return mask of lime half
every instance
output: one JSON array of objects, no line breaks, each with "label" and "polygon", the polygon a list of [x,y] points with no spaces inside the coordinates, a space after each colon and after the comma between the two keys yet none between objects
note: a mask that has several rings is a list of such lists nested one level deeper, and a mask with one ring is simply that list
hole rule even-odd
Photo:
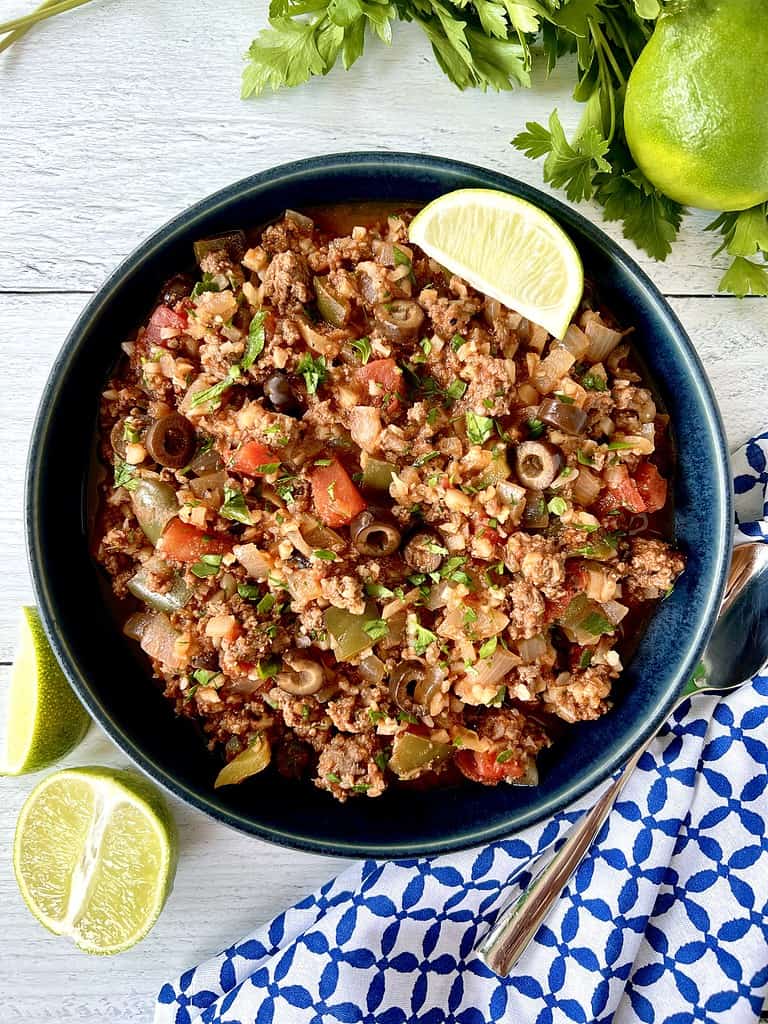
[{"label": "lime half", "polygon": [[70,937],[85,952],[110,955],[132,947],[148,933],[161,911],[172,886],[176,861],[175,830],[167,808],[157,792],[146,781],[126,771],[91,767],[62,770],[43,779],[29,796],[20,814],[14,841],[14,869],[23,898],[33,915],[52,932]]},{"label": "lime half", "polygon": [[580,302],[583,290],[583,267],[578,251],[569,237],[549,215],[526,201],[501,191],[478,189],[462,189],[445,194],[422,209],[410,224],[409,239],[452,273],[461,277],[475,288],[540,325],[557,338],[562,339]]},{"label": "lime half", "polygon": [[27,607],[22,610],[19,644],[11,675],[10,690],[7,696],[5,742],[0,748],[0,775],[19,775],[40,770],[53,764],[77,745],[88,729],[89,717],[71,689],[58,664],[45,635],[36,608]]}]

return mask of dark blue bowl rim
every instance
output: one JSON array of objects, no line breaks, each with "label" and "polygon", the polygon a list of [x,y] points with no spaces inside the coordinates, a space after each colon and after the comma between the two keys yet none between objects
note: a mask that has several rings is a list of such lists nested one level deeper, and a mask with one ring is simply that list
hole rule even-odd
[{"label": "dark blue bowl rim", "polygon": [[[505,838],[558,812],[604,782],[662,724],[697,663],[711,632],[726,584],[732,544],[732,498],[728,448],[718,406],[704,368],[679,319],[645,272],[611,239],[579,213],[548,194],[492,169],[446,158],[404,152],[372,151],[330,154],[279,165],[226,186],[176,215],[144,241],[117,267],[85,307],[69,333],[48,377],[35,419],[26,470],[25,497],[26,543],[34,590],[45,632],[73,689],[92,716],[116,744],[143,772],[179,799],[227,825],[279,845],[310,852],[347,857],[397,857],[439,854]],[[182,782],[145,753],[137,742],[115,721],[79,667],[77,658],[66,637],[57,630],[55,605],[48,586],[46,570],[39,555],[39,492],[44,469],[46,438],[53,421],[62,384],[89,325],[100,316],[127,277],[140,270],[141,264],[178,234],[187,232],[196,221],[224,210],[232,202],[269,186],[310,179],[315,172],[347,171],[352,165],[357,169],[390,167],[394,173],[417,175],[426,168],[484,179],[484,187],[507,189],[547,211],[567,227],[572,226],[633,278],[645,302],[673,333],[711,439],[719,456],[716,467],[716,507],[712,510],[717,526],[713,577],[688,639],[688,648],[654,713],[630,729],[614,752],[552,797],[529,809],[514,811],[514,820],[491,827],[476,827],[424,844],[399,841],[389,844],[340,840],[332,844],[301,832],[275,829],[242,816]]]}]

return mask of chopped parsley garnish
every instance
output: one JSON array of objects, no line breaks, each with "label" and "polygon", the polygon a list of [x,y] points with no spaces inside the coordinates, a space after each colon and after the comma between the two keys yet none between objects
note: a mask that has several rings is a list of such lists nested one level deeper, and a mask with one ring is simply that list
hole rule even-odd
[{"label": "chopped parsley garnish", "polygon": [[363,793],[367,792],[370,787],[369,784],[359,783],[360,784],[355,784],[351,787],[351,791],[358,793]]},{"label": "chopped parsley garnish", "polygon": [[124,440],[130,443],[139,443],[141,438],[140,432],[126,421],[124,424],[123,435]]},{"label": "chopped parsley garnish", "polygon": [[311,709],[309,705],[303,704],[301,711],[301,715],[303,720],[308,720],[311,714]]},{"label": "chopped parsley garnish", "polygon": [[599,530],[599,524],[583,523],[573,522],[568,525],[574,528],[590,533]]},{"label": "chopped parsley garnish", "polygon": [[626,450],[635,447],[635,442],[621,441],[615,441],[609,443],[607,447],[609,451],[613,451]]},{"label": "chopped parsley garnish", "polygon": [[390,598],[395,596],[394,591],[379,583],[367,583],[365,586],[365,592],[370,596],[381,598]]},{"label": "chopped parsley garnish", "polygon": [[415,284],[415,276],[412,267],[412,262],[408,255],[396,245],[393,245],[393,255],[395,267],[400,266],[405,266],[408,268],[410,281]]},{"label": "chopped parsley garnish", "polygon": [[239,584],[237,588],[238,595],[245,600],[254,600],[260,597],[260,589],[256,585],[248,584]]},{"label": "chopped parsley garnish", "polygon": [[412,714],[408,712],[402,711],[397,712],[397,719],[399,723],[418,724],[418,718]]},{"label": "chopped parsley garnish", "polygon": [[363,629],[373,642],[375,642],[389,635],[389,626],[385,619],[373,619],[366,621],[363,625]]},{"label": "chopped parsley garnish", "polygon": [[588,466],[594,466],[594,461],[593,457],[583,451],[579,450],[577,453],[577,460],[581,465]]},{"label": "chopped parsley garnish", "polygon": [[379,751],[374,757],[374,761],[377,766],[382,772],[386,770],[387,766],[387,756],[383,751]]},{"label": "chopped parsley garnish", "polygon": [[427,422],[430,426],[434,426],[437,421],[439,415],[439,411],[436,407],[432,407],[429,411],[426,418]]},{"label": "chopped parsley garnish", "polygon": [[608,390],[606,379],[592,371],[583,375],[581,379],[581,384],[585,389],[603,392]]},{"label": "chopped parsley garnish", "polygon": [[256,609],[259,614],[266,614],[270,612],[276,603],[275,597],[270,593],[266,593],[260,600],[256,606]]},{"label": "chopped parsley garnish", "polygon": [[315,549],[312,553],[314,558],[327,561],[335,561],[337,557],[334,551],[326,549]]},{"label": "chopped parsley garnish", "polygon": [[547,508],[552,515],[558,516],[562,516],[565,511],[567,510],[568,506],[567,502],[560,496],[554,496],[548,503]]},{"label": "chopped parsley garnish", "polygon": [[592,659],[592,651],[588,649],[584,649],[582,653],[579,662],[579,666],[581,669],[585,669],[589,667],[591,663]]},{"label": "chopped parsley garnish", "polygon": [[274,486],[275,490],[281,499],[290,503],[294,499],[293,486],[297,478],[295,475],[288,475],[280,478],[275,482]]},{"label": "chopped parsley garnish", "polygon": [[224,502],[220,508],[219,513],[222,517],[237,521],[246,525],[252,525],[253,521],[250,513],[246,504],[245,497],[241,492],[225,486],[224,491]]},{"label": "chopped parsley garnish", "polygon": [[452,337],[450,344],[454,352],[458,352],[458,350],[468,341],[458,333]]},{"label": "chopped parsley garnish", "polygon": [[204,272],[201,280],[195,283],[190,295],[190,299],[195,299],[205,292],[218,292],[221,290],[211,274],[207,272]]},{"label": "chopped parsley garnish", "polygon": [[383,720],[387,717],[383,711],[372,708],[369,708],[368,711],[369,718],[372,724],[375,724]]},{"label": "chopped parsley garnish", "polygon": [[466,632],[477,620],[478,616],[476,610],[470,607],[465,607],[463,614],[463,625]]},{"label": "chopped parsley garnish", "polygon": [[130,465],[125,461],[116,459],[114,467],[114,487],[123,487],[128,490],[134,490],[139,483],[135,476],[136,471],[134,467]]},{"label": "chopped parsley garnish", "polygon": [[571,405],[575,404],[575,400],[573,397],[569,396],[562,392],[554,392],[555,396],[561,403]]},{"label": "chopped parsley garnish", "polygon": [[328,773],[325,777],[328,782],[339,785],[342,782],[339,776],[333,773]]},{"label": "chopped parsley garnish", "polygon": [[363,365],[367,364],[372,353],[372,349],[370,340],[367,336],[354,340],[350,343],[352,348],[358,356]]},{"label": "chopped parsley garnish", "polygon": [[278,658],[272,658],[268,659],[264,659],[258,663],[257,669],[260,679],[267,679],[272,678],[278,674],[282,666],[282,661]]},{"label": "chopped parsley garnish", "polygon": [[427,338],[422,338],[419,344],[425,357],[430,356],[432,349],[432,342]]},{"label": "chopped parsley garnish", "polygon": [[243,370],[247,370],[255,361],[263,351],[265,344],[265,324],[267,313],[261,309],[255,314],[250,323],[248,340],[244,356],[240,364]]},{"label": "chopped parsley garnish", "polygon": [[200,686],[211,686],[218,687],[224,680],[220,678],[218,683],[213,682],[220,676],[222,672],[200,668],[192,672],[192,677]]},{"label": "chopped parsley garnish", "polygon": [[496,758],[496,762],[500,764],[504,764],[511,760],[515,755],[515,751],[512,749],[507,749],[499,753]]},{"label": "chopped parsley garnish", "polygon": [[218,572],[222,562],[222,555],[210,554],[205,554],[200,557],[198,562],[191,566],[190,570],[197,578],[204,578],[216,575]]},{"label": "chopped parsley garnish", "polygon": [[472,411],[466,412],[466,430],[468,438],[473,445],[482,445],[490,437],[494,430],[494,421],[492,418],[480,415]]},{"label": "chopped parsley garnish", "polygon": [[458,378],[456,378],[445,391],[445,395],[450,403],[457,401],[462,398],[466,391],[468,386],[466,382]]},{"label": "chopped parsley garnish", "polygon": [[545,425],[541,420],[534,418],[535,419],[528,420],[526,424],[529,432],[529,436],[533,439],[537,439],[542,436],[545,430]]},{"label": "chopped parsley garnish", "polygon": [[202,390],[195,393],[192,397],[189,405],[194,408],[204,403],[210,403],[212,408],[217,408],[220,403],[221,398],[233,385],[241,375],[241,370],[239,365],[232,365],[229,370],[227,377],[208,388]]},{"label": "chopped parsley garnish", "polygon": [[440,451],[432,451],[424,455],[420,456],[414,461],[413,466],[419,468],[432,460],[440,456]]},{"label": "chopped parsley garnish", "polygon": [[435,633],[417,623],[414,628],[413,635],[413,646],[415,651],[418,656],[422,656],[431,645],[437,641],[437,637]]},{"label": "chopped parsley garnish", "polygon": [[498,643],[498,638],[494,636],[490,638],[480,647],[479,656],[482,659],[487,659],[491,657],[497,649]]},{"label": "chopped parsley garnish", "polygon": [[333,460],[329,459],[319,459],[314,461],[314,467],[326,467],[332,465]]},{"label": "chopped parsley garnish", "polygon": [[492,701],[490,702],[491,706],[500,707],[503,703],[506,697],[507,689],[506,685],[501,685],[497,691]]},{"label": "chopped parsley garnish", "polygon": [[328,375],[325,357],[319,356],[315,359],[311,354],[307,353],[301,357],[297,365],[297,370],[304,378],[308,394],[315,394],[320,386],[326,379]]},{"label": "chopped parsley garnish", "polygon": [[614,625],[603,615],[597,612],[590,612],[585,618],[578,623],[578,628],[590,634],[596,636],[614,632]]}]

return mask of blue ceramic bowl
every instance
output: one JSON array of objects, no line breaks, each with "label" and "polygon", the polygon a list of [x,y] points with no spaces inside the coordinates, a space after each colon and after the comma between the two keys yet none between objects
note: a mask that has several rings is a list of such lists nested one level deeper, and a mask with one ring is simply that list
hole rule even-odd
[{"label": "blue ceramic bowl", "polygon": [[[732,515],[727,451],[716,401],[694,349],[672,310],[644,273],[614,243],[581,216],[544,193],[499,174],[447,159],[384,152],[335,155],[289,164],[235,183],[182,213],[148,239],[110,277],[77,320],[53,368],[38,413],[28,465],[26,523],[29,556],[40,610],[48,636],[72,685],[94,718],[139,767],[185,802],[238,829],[284,845],[341,855],[389,857],[439,853],[506,836],[559,810],[604,780],[660,724],[700,657],[721,600],[730,553]],[[575,725],[540,759],[541,783],[534,788],[460,786],[437,792],[390,791],[378,799],[337,804],[313,787],[264,776],[242,786],[214,791],[212,783],[221,762],[206,751],[190,723],[176,719],[110,614],[100,573],[88,555],[86,493],[100,391],[124,336],[147,315],[162,281],[189,262],[192,241],[227,229],[270,221],[288,207],[356,200],[389,200],[422,203],[462,186],[502,189],[531,201],[553,215],[571,235],[603,300],[624,323],[636,325],[636,341],[671,415],[680,455],[674,494],[676,535],[689,564],[670,598],[662,603],[620,685],[613,711],[597,722]]]}]

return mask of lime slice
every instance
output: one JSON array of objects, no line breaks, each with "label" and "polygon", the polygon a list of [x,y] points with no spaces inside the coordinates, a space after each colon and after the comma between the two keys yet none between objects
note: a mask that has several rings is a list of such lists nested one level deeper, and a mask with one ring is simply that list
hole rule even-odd
[{"label": "lime slice", "polygon": [[530,203],[504,192],[480,189],[464,189],[445,194],[428,205],[415,216],[409,228],[409,239],[452,273],[461,277],[475,288],[540,325],[557,338],[562,339],[580,302],[583,289],[583,267],[578,251],[568,236],[550,216]]},{"label": "lime slice", "polygon": [[14,847],[14,869],[23,898],[33,915],[52,932],[70,937],[85,952],[110,955],[131,947],[146,935],[160,914],[173,882],[176,860],[176,838],[173,822],[159,794],[146,781],[124,770],[91,767],[62,770],[47,777],[33,790],[22,809],[16,828]]},{"label": "lime slice", "polygon": [[19,775],[40,770],[51,765],[71,750],[85,735],[90,721],[87,713],[74,694],[60,668],[46,638],[36,608],[27,607],[22,610],[19,644],[13,667],[7,702],[5,741],[0,747],[0,775]]}]

